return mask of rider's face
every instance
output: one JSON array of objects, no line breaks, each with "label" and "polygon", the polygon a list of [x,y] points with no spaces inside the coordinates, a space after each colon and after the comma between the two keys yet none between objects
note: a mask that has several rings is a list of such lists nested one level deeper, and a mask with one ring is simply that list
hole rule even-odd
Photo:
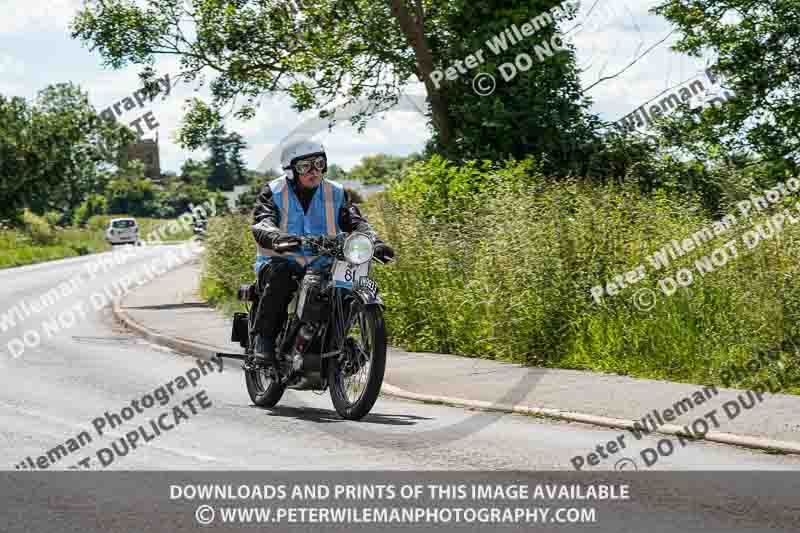
[{"label": "rider's face", "polygon": [[308,172],[299,176],[300,185],[308,189],[317,187],[320,183],[322,178],[322,172],[312,167]]}]

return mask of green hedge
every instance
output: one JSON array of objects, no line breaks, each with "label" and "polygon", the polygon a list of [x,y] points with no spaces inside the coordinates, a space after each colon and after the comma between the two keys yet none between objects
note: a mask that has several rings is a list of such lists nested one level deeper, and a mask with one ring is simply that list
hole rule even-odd
[{"label": "green hedge", "polygon": [[227,308],[238,307],[235,303],[235,296],[240,285],[253,282],[255,278],[253,267],[255,260],[255,243],[250,229],[252,216],[239,214],[212,218],[208,224],[206,243],[207,251],[205,255],[201,288],[202,296],[213,304]]},{"label": "green hedge", "polygon": [[[655,279],[672,274],[737,236],[733,232],[680,259],[662,272],[653,272],[646,258],[671,240],[684,237],[711,223],[697,202],[656,193],[645,197],[634,187],[585,185],[575,181],[554,183],[539,176],[529,162],[490,167],[487,163],[479,180],[469,179],[476,167],[454,167],[441,161],[419,166],[387,194],[373,197],[367,206],[369,218],[388,242],[397,247],[399,259],[395,266],[376,269],[388,308],[387,318],[393,342],[410,350],[450,353],[555,367],[601,370],[639,376],[717,384],[720,374],[731,365],[746,362],[759,350],[780,350],[791,372],[799,374],[795,344],[800,341],[800,280],[797,276],[800,226],[787,226],[780,239],[768,241],[704,278],[696,274],[692,286],[667,298],[660,292]],[[590,296],[591,288],[645,263],[650,277],[597,304]],[[639,311],[633,300],[642,288],[654,289],[659,301],[651,311]],[[747,226],[736,226],[740,234]]]},{"label": "green hedge", "polygon": [[[414,351],[449,353],[553,367],[599,370],[639,376],[700,383],[719,383],[724,370],[750,360],[758,351],[779,351],[789,374],[800,377],[794,344],[800,342],[800,280],[797,276],[800,226],[787,226],[780,238],[767,241],[715,272],[695,279],[691,287],[666,298],[657,287],[656,280],[690,264],[738,235],[733,232],[676,261],[662,272],[653,272],[646,258],[673,239],[683,238],[711,222],[697,201],[658,193],[643,195],[637,186],[597,186],[574,181],[553,182],[540,176],[532,162],[498,164],[481,162],[459,167],[437,159],[418,164],[386,193],[372,195],[363,208],[381,236],[397,250],[398,262],[373,268],[387,306],[387,321],[392,343]],[[255,248],[248,215],[217,219],[210,225],[203,283],[204,294],[218,304],[230,302],[240,284],[252,281]],[[649,277],[596,304],[590,294],[591,288],[646,263]],[[653,310],[641,311],[633,302],[638,290],[652,288],[659,297]],[[734,384],[746,387],[757,375]]]}]

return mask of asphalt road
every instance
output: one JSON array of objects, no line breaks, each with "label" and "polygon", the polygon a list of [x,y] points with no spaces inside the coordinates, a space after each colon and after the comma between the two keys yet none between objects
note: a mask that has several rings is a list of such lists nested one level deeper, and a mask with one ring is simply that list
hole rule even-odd
[{"label": "asphalt road", "polygon": [[[0,451],[4,468],[10,470],[63,444],[68,453],[49,461],[48,469],[66,469],[80,464],[101,470],[572,470],[570,459],[618,436],[619,431],[555,422],[523,416],[495,414],[381,397],[369,417],[360,422],[344,422],[337,417],[327,394],[288,391],[277,409],[264,410],[251,406],[239,365],[229,361],[220,373],[217,364],[203,376],[196,360],[140,340],[113,323],[109,307],[95,310],[92,297],[128,273],[141,273],[143,265],[178,247],[142,247],[122,265],[89,276],[94,256],[0,272],[0,313],[5,313],[20,301],[34,301],[49,290],[72,279],[77,290],[0,334]],[[694,443],[660,459],[652,470],[799,470],[800,458],[775,455],[712,444]],[[712,492],[695,493],[687,486],[682,502],[709,501],[703,511],[709,520],[728,522],[724,507]],[[797,530],[798,511],[772,496],[758,505],[772,506],[778,529]],[[476,430],[456,441],[416,440],[415,435],[438,435],[430,431],[462,423]],[[42,343],[14,357],[7,344],[33,329],[40,333]],[[60,316],[67,325],[70,309],[76,318],[74,325],[46,333],[41,320]],[[139,404],[139,412],[112,430],[109,422],[135,399]],[[139,430],[137,448],[114,452],[113,441]],[[740,496],[757,499],[765,492],[745,484]],[[155,391],[169,382],[172,388],[163,406]],[[675,525],[688,517],[679,514],[677,506],[672,519]],[[637,445],[655,447],[660,436]],[[660,502],[662,512],[673,513],[666,500]],[[98,417],[104,420],[103,435],[98,435]],[[731,524],[748,525],[739,515]],[[364,439],[365,431],[374,434],[374,440]],[[146,409],[147,395],[156,403]],[[76,311],[82,303],[85,317]],[[92,441],[79,440],[82,433]],[[183,417],[173,410],[179,405]]]}]

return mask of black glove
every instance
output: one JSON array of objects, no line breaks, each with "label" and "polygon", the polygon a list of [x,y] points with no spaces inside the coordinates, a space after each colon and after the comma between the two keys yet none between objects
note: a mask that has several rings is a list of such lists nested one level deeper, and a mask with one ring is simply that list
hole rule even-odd
[{"label": "black glove", "polygon": [[381,243],[375,246],[374,257],[378,259],[383,262],[388,262],[388,260],[393,259],[395,255],[394,250],[389,246],[385,244]]},{"label": "black glove", "polygon": [[292,235],[281,235],[273,239],[273,250],[281,253],[293,251],[300,247],[301,243],[300,238],[296,236]]}]

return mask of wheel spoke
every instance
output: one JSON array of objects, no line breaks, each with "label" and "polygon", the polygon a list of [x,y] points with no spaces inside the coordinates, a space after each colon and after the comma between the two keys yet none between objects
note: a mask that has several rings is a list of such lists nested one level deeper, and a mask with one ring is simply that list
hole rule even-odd
[{"label": "wheel spoke", "polygon": [[[348,322],[348,327],[345,333],[347,350],[347,358],[344,362],[343,368],[339,370],[339,375],[342,380],[342,385],[341,389],[347,402],[352,405],[358,402],[366,389],[371,367],[371,344],[370,340],[371,332],[363,309],[352,309]],[[358,331],[352,330],[354,325]]]}]

